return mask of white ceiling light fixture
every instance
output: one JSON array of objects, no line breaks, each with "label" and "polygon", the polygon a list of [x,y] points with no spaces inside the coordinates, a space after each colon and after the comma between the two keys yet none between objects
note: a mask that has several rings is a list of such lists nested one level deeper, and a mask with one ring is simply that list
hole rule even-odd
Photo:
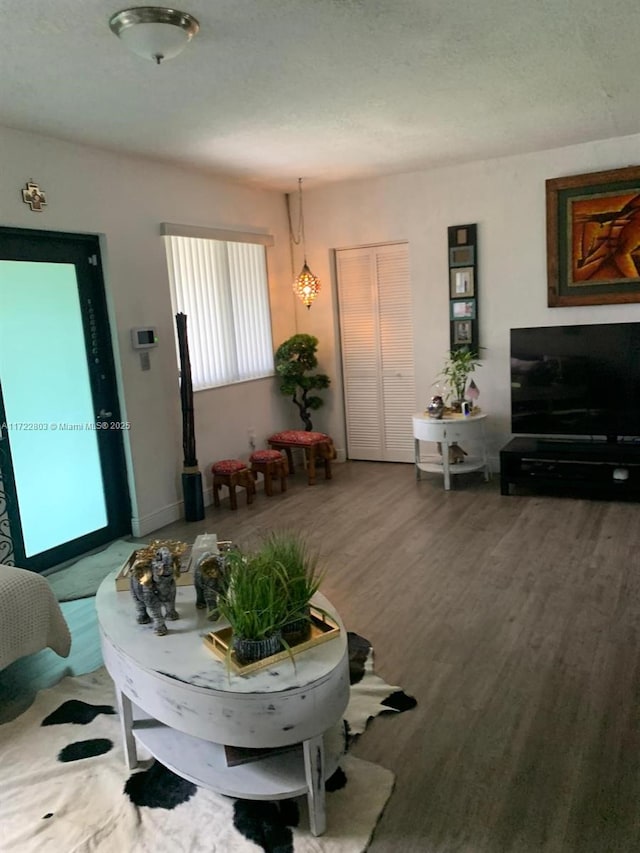
[{"label": "white ceiling light fixture", "polygon": [[158,64],[165,60],[173,58],[179,54],[199,30],[199,22],[189,14],[175,9],[151,6],[144,6],[121,10],[113,15],[109,22],[110,30],[120,38],[133,53]]}]

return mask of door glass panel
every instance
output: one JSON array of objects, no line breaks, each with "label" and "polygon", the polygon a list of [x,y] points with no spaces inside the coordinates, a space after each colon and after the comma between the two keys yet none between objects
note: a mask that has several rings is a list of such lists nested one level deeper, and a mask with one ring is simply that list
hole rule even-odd
[{"label": "door glass panel", "polygon": [[107,526],[107,516],[95,421],[74,264],[0,261],[0,376],[26,556],[31,556]]}]

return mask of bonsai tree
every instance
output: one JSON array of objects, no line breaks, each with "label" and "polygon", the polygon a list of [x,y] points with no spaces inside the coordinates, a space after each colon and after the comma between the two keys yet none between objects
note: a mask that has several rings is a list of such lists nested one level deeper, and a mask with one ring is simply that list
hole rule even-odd
[{"label": "bonsai tree", "polygon": [[469,377],[481,363],[475,353],[466,347],[450,350],[439,377],[446,385],[453,404],[460,403],[464,398]]},{"label": "bonsai tree", "polygon": [[281,381],[280,390],[283,395],[290,396],[299,411],[301,419],[305,425],[305,431],[311,431],[313,427],[309,410],[317,410],[323,405],[324,399],[310,392],[330,387],[330,378],[324,373],[309,373],[317,367],[316,353],[318,342],[316,337],[306,334],[296,334],[280,345],[275,354],[275,369]]}]

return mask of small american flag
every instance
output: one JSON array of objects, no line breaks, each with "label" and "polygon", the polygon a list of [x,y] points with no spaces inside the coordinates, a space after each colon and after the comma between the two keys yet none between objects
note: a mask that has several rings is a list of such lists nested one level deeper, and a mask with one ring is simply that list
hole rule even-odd
[{"label": "small american flag", "polygon": [[469,385],[467,389],[466,395],[467,399],[475,401],[478,399],[480,393],[478,388],[474,381],[475,380],[471,380]]}]

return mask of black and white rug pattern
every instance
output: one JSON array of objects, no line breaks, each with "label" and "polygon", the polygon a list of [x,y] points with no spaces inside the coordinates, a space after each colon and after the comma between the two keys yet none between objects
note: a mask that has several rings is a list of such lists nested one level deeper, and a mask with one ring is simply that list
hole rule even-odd
[{"label": "black and white rug pattern", "polygon": [[[317,839],[309,833],[305,798],[268,802],[234,800],[200,788],[174,774],[151,758],[132,773],[125,768],[112,683],[105,669],[76,678],[66,678],[50,690],[42,691],[28,711],[0,728],[0,849],[9,853],[182,853],[363,853],[395,783],[391,771],[345,754],[338,771],[327,782],[327,832]],[[415,700],[373,674],[373,651],[368,640],[349,632],[352,691],[344,722],[349,741],[363,733],[370,718],[386,712],[397,713],[416,706]]]}]

